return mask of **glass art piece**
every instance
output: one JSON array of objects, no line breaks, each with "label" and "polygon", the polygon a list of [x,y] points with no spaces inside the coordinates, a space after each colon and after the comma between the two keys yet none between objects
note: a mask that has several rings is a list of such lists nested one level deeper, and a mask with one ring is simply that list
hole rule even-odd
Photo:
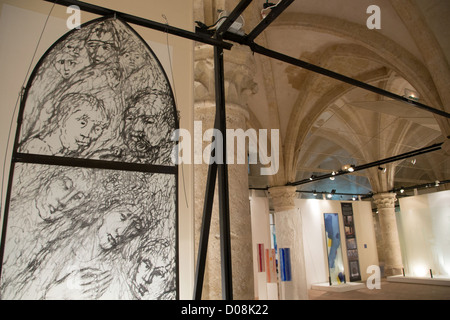
[{"label": "glass art piece", "polygon": [[177,115],[171,87],[164,70],[151,49],[129,25],[115,17],[105,17],[88,22],[64,35],[44,54],[31,75],[22,100],[12,162],[4,219],[0,291],[2,299],[178,299],[177,220],[177,167],[170,161],[174,142],[170,139],[177,126]]}]

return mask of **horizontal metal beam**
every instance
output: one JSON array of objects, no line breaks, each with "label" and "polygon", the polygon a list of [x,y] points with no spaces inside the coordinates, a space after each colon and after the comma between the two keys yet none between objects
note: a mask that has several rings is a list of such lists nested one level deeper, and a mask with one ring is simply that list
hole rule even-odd
[{"label": "horizontal metal beam", "polygon": [[314,72],[349,84],[395,100],[410,104],[410,105],[450,119],[450,114],[442,110],[430,107],[417,101],[406,98],[393,93],[357,80],[318,66],[312,64],[263,47],[253,43],[250,46],[253,52],[285,62]]},{"label": "horizontal metal beam", "polygon": [[[353,172],[355,172],[367,169],[402,160],[424,154],[440,150],[442,147],[443,143],[439,143],[423,148],[395,156],[373,162],[358,166],[355,166]],[[301,180],[296,182],[288,183],[287,186],[297,186],[306,184],[342,175],[349,174],[350,172],[341,170],[334,173],[333,175],[332,173],[311,178]]]},{"label": "horizontal metal beam", "polygon": [[145,164],[133,163],[127,163],[116,161],[92,160],[93,159],[73,158],[63,157],[22,153],[15,153],[13,157],[13,162],[20,163],[26,163],[47,165],[51,165],[97,169],[103,169],[123,171],[141,172],[150,173],[176,174],[178,170],[176,166],[169,166]]},{"label": "horizontal metal beam", "polygon": [[[389,191],[390,193],[395,192],[397,192],[403,189],[404,191],[408,191],[416,189],[419,189],[437,187],[435,182],[429,182],[431,183],[426,183],[418,185],[411,186],[398,188],[395,188]],[[444,181],[439,181],[439,186],[442,185],[449,184],[450,182],[450,180],[446,180]]]},{"label": "horizontal metal beam", "polygon": [[132,15],[103,7],[76,0],[42,0],[44,1],[57,4],[68,7],[74,5],[78,6],[83,11],[102,16],[115,16],[129,23],[142,26],[148,28],[167,33],[184,38],[203,43],[215,46],[218,46],[228,50],[232,48],[233,44],[220,40],[215,39],[206,35],[203,33],[197,33],[174,27],[167,24],[157,22]]},{"label": "horizontal metal beam", "polygon": [[419,108],[443,117],[450,118],[450,114],[442,110],[431,107],[414,100],[401,96],[355,79],[318,66],[290,56],[268,49],[248,40],[246,36],[240,36],[229,32],[224,34],[224,39],[232,41],[240,44],[249,46],[253,52],[305,69],[325,76],[351,85],[399,101],[406,103],[413,107]]}]

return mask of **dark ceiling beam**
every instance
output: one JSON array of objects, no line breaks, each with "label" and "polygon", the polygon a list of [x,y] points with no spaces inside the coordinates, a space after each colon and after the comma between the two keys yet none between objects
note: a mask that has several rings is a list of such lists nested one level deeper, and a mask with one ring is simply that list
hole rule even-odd
[{"label": "dark ceiling beam", "polygon": [[286,55],[263,47],[254,43],[249,45],[253,52],[285,62],[305,69],[351,85],[399,101],[406,103],[414,107],[448,118],[450,118],[450,114],[442,110],[430,107],[415,100],[410,99],[360,81],[335,72]]},{"label": "dark ceiling beam", "polygon": [[246,41],[249,42],[253,42],[271,23],[290,5],[291,5],[294,0],[282,0],[279,4],[272,8],[267,17],[262,20],[246,37]]},{"label": "dark ceiling beam", "polygon": [[[441,150],[443,143],[439,143],[430,146],[402,154],[384,159],[362,165],[353,167],[354,171],[355,172],[371,168],[398,161],[413,157],[424,154],[436,151]],[[314,182],[321,180],[328,179],[332,177],[336,177],[341,175],[350,174],[351,172],[341,170],[337,171],[333,174],[332,173],[315,177],[304,179],[296,182],[288,183],[287,186],[297,186],[306,184]]]},{"label": "dark ceiling beam", "polygon": [[318,66],[290,56],[268,49],[249,40],[247,37],[234,34],[228,32],[224,34],[224,39],[232,41],[240,44],[249,46],[253,52],[271,58],[311,71],[322,75],[354,86],[401,102],[409,104],[409,105],[432,113],[443,117],[450,118],[450,114],[440,109],[437,109],[408,98],[393,93],[358,80]]},{"label": "dark ceiling beam", "polygon": [[197,33],[174,27],[167,24],[157,22],[107,8],[76,0],[43,0],[50,3],[55,3],[59,5],[68,7],[74,5],[78,6],[83,11],[102,16],[115,16],[129,23],[145,27],[151,29],[163,32],[184,38],[203,43],[215,46],[218,46],[229,51],[232,48],[233,44],[216,39],[202,33]]}]

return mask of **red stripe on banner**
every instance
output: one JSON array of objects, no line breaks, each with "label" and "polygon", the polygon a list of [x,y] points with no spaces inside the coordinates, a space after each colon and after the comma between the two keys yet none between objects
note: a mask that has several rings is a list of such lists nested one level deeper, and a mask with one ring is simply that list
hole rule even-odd
[{"label": "red stripe on banner", "polygon": [[265,272],[264,253],[264,244],[258,244],[258,272]]}]

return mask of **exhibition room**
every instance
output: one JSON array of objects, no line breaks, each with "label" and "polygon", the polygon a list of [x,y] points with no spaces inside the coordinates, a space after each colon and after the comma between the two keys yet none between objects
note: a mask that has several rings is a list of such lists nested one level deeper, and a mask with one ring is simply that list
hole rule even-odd
[{"label": "exhibition room", "polygon": [[[0,300],[234,300],[238,301],[311,300],[450,300],[450,2],[446,0],[67,0],[0,0],[0,156],[2,160],[0,270]],[[186,313],[198,312],[190,306]]]}]

